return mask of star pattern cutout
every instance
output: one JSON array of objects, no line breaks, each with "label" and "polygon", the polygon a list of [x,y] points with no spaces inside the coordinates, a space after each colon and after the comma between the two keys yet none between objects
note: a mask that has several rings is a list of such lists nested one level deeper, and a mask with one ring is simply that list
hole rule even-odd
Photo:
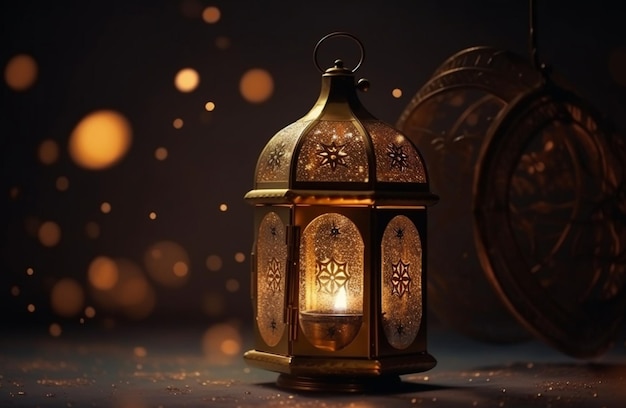
[{"label": "star pattern cutout", "polygon": [[396,168],[402,171],[408,168],[408,160],[409,156],[403,151],[403,146],[398,146],[393,143],[389,143],[387,147],[387,155],[391,160],[391,168]]},{"label": "star pattern cutout", "polygon": [[399,227],[395,230],[396,236],[397,238],[402,239],[404,236],[404,229]]},{"label": "star pattern cutout", "polygon": [[344,151],[346,144],[337,146],[334,141],[329,145],[320,142],[321,149],[316,154],[321,157],[320,167],[327,165],[334,171],[339,165],[347,167],[346,158],[349,154]]},{"label": "star pattern cutout", "polygon": [[398,336],[398,337],[402,337],[405,333],[405,328],[404,326],[400,321],[396,327],[396,332]]},{"label": "star pattern cutout", "polygon": [[335,238],[339,236],[341,233],[339,227],[335,226],[337,225],[333,223],[330,229],[330,233],[331,237]]},{"label": "star pattern cutout", "polygon": [[273,168],[277,168],[281,166],[283,157],[285,154],[285,143],[283,142],[276,146],[275,146],[273,150],[269,153],[268,160],[268,165]]},{"label": "star pattern cutout", "polygon": [[411,276],[410,278],[409,270],[410,264],[408,263],[405,264],[401,259],[396,263],[392,265],[392,275],[391,279],[392,287],[392,295],[396,295],[401,298],[405,293],[410,292]]},{"label": "star pattern cutout", "polygon": [[319,289],[331,295],[336,294],[340,288],[344,287],[350,278],[347,268],[347,262],[339,262],[332,258],[328,258],[325,260],[316,262],[316,281],[319,287]]},{"label": "star pattern cutout", "polygon": [[280,283],[282,278],[280,268],[280,262],[276,258],[272,257],[268,262],[267,281],[268,287],[270,291],[274,292],[280,291]]}]

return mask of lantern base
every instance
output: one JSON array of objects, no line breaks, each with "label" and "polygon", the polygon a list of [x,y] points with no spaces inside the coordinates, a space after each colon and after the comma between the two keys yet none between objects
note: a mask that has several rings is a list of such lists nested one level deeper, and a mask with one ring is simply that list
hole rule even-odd
[{"label": "lantern base", "polygon": [[399,376],[395,375],[389,375],[377,377],[348,377],[336,376],[314,377],[305,377],[286,374],[280,374],[276,383],[278,387],[301,391],[325,392],[340,393],[387,392],[392,392],[401,388],[402,383]]},{"label": "lantern base", "polygon": [[436,366],[436,360],[429,353],[424,352],[407,355],[389,356],[382,356],[375,359],[340,357],[286,356],[255,350],[245,352],[244,358],[249,365],[255,367],[281,373],[276,384],[280,387],[311,391],[343,392],[390,391],[404,384],[399,380],[399,375],[426,371]]}]

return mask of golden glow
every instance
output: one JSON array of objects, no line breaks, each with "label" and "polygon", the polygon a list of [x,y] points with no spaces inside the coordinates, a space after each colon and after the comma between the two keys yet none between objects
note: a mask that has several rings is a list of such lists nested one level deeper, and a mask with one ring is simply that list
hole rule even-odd
[{"label": "golden glow", "polygon": [[39,159],[43,164],[48,165],[52,164],[58,160],[59,154],[59,148],[57,142],[50,139],[48,139],[41,142],[38,149],[38,155]]},{"label": "golden glow", "polygon": [[47,247],[52,247],[58,244],[61,238],[61,230],[58,224],[52,221],[46,221],[39,226],[38,233],[38,237],[41,244]]},{"label": "golden glow", "polygon": [[90,221],[85,226],[85,233],[88,238],[95,239],[99,237],[100,233],[100,228],[98,224],[96,222]]},{"label": "golden glow", "polygon": [[36,81],[38,73],[38,67],[34,58],[29,55],[23,54],[19,54],[10,59],[5,68],[4,74],[7,85],[12,89],[16,91],[24,91],[30,88]]},{"label": "golden glow", "polygon": [[223,203],[221,204],[220,204],[219,208],[221,212],[225,212],[229,209],[228,208],[227,204]]},{"label": "golden glow", "polygon": [[335,296],[334,305],[334,311],[337,312],[345,312],[347,309],[347,300],[346,291],[344,287],[341,287],[337,292]]},{"label": "golden glow", "polygon": [[161,161],[166,159],[168,156],[168,150],[164,147],[160,147],[155,150],[155,157],[156,159]]},{"label": "golden glow", "polygon": [[200,77],[197,71],[192,68],[186,68],[179,70],[175,77],[174,83],[176,87],[180,92],[187,93],[194,91],[198,86],[200,81]]},{"label": "golden glow", "polygon": [[34,304],[30,303],[32,304],[28,304],[27,308],[28,312],[32,313],[35,312],[36,309]]},{"label": "golden glow", "polygon": [[34,269],[30,267],[26,269],[26,273],[28,276],[32,276],[34,273]]},{"label": "golden glow", "polygon": [[56,183],[55,183],[57,190],[62,191],[66,191],[69,187],[69,181],[67,177],[63,176],[59,176],[56,180]]},{"label": "golden glow", "polygon": [[239,290],[240,286],[239,282],[236,279],[232,278],[227,280],[225,285],[227,290],[228,291],[232,293],[236,292]]},{"label": "golden glow", "polygon": [[110,213],[112,209],[111,204],[107,202],[103,202],[100,206],[100,209],[102,213],[106,214]]},{"label": "golden glow", "polygon": [[264,69],[254,68],[245,72],[240,81],[239,88],[241,94],[246,101],[253,103],[259,103],[264,102],[270,98],[273,93],[274,87],[274,82],[270,73]]},{"label": "golden glow", "polygon": [[242,340],[240,333],[235,327],[229,324],[217,324],[207,329],[203,336],[202,345],[204,354],[211,364],[226,365],[232,363],[233,360],[238,358],[241,350]]},{"label": "golden glow", "polygon": [[215,103],[210,101],[205,104],[205,110],[210,112],[214,110],[216,105],[215,104]]},{"label": "golden glow", "polygon": [[110,290],[117,284],[119,277],[119,273],[117,265],[114,260],[105,256],[98,256],[92,260],[88,268],[88,279],[90,284],[95,288],[101,290]]},{"label": "golden glow", "polygon": [[221,14],[219,8],[214,6],[210,6],[205,8],[202,13],[202,19],[207,23],[212,24],[216,23],[220,20]]},{"label": "golden glow", "polygon": [[186,250],[180,245],[171,241],[161,241],[154,244],[147,249],[144,255],[144,262],[147,271],[151,278],[158,283],[164,286],[171,287],[178,287],[182,286],[187,282],[189,275],[189,267],[190,261]]},{"label": "golden glow", "polygon": [[149,217],[151,220],[155,220],[157,217],[157,216],[156,212],[153,211],[149,213]]},{"label": "golden glow", "polygon": [[398,88],[396,88],[392,90],[392,96],[395,98],[400,98],[402,95],[402,90]]},{"label": "golden glow", "polygon": [[246,258],[245,254],[241,252],[237,252],[234,257],[235,261],[239,263],[243,263],[244,262]]},{"label": "golden glow", "polygon": [[219,271],[222,267],[222,260],[220,256],[218,255],[209,255],[206,260],[206,265],[209,270],[214,272]]},{"label": "golden glow", "polygon": [[84,313],[87,318],[94,318],[96,314],[96,309],[91,306],[89,306],[85,308]]},{"label": "golden glow", "polygon": [[84,117],[73,130],[69,140],[69,153],[76,164],[84,168],[92,170],[100,170],[112,166],[122,159],[129,149],[131,144],[132,132],[130,124],[122,114],[112,110],[100,110],[91,113]]},{"label": "golden glow", "polygon": [[78,314],[82,310],[84,301],[84,294],[82,286],[75,279],[65,278],[57,282],[53,287],[51,293],[51,305],[53,310],[59,315],[63,317],[72,317]]},{"label": "golden glow", "polygon": [[49,332],[51,336],[55,337],[59,337],[62,333],[62,329],[60,325],[56,323],[52,323],[49,327]]}]

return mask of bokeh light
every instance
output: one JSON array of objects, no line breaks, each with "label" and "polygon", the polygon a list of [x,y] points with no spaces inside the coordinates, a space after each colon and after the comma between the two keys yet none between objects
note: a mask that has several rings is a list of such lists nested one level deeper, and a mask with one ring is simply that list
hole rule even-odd
[{"label": "bokeh light", "polygon": [[102,202],[100,206],[100,209],[102,213],[107,214],[111,212],[112,208],[111,204],[108,202]]},{"label": "bokeh light", "polygon": [[392,96],[395,98],[400,98],[402,95],[402,90],[398,88],[396,88],[392,90]]},{"label": "bokeh light", "polygon": [[56,180],[55,185],[58,191],[67,191],[69,187],[69,180],[67,177],[63,176],[59,176]]},{"label": "bokeh light", "polygon": [[26,273],[28,276],[32,276],[34,273],[34,269],[30,267],[26,269]]},{"label": "bokeh light", "polygon": [[50,299],[52,308],[55,313],[63,317],[72,317],[80,313],[84,304],[84,294],[82,286],[75,280],[70,278],[65,278],[60,280],[53,286]]},{"label": "bokeh light", "polygon": [[94,318],[96,314],[96,312],[95,308],[91,306],[87,306],[84,311],[85,316],[88,318]]},{"label": "bokeh light", "polygon": [[49,327],[49,334],[54,337],[58,337],[62,334],[62,330],[61,326],[57,323],[51,323]]},{"label": "bokeh light", "polygon": [[219,8],[214,6],[209,6],[204,9],[202,13],[202,19],[207,23],[212,24],[216,23],[220,20],[221,14],[221,12]]},{"label": "bokeh light", "polygon": [[38,149],[38,157],[42,164],[46,165],[50,165],[56,162],[59,156],[59,148],[57,142],[50,139],[48,139],[41,142]]},{"label": "bokeh light", "polygon": [[232,293],[239,291],[240,285],[237,279],[232,278],[227,280],[225,286],[227,290],[228,291]]},{"label": "bokeh light", "polygon": [[38,72],[38,67],[36,61],[32,56],[25,54],[20,54],[11,58],[6,65],[4,73],[6,84],[12,89],[16,91],[24,91],[32,87],[37,78]]},{"label": "bokeh light", "polygon": [[148,353],[146,348],[142,346],[137,346],[133,348],[133,353],[135,357],[142,358],[146,357]]},{"label": "bokeh light", "polygon": [[165,160],[168,156],[168,150],[164,147],[158,147],[155,151],[155,158],[160,161],[161,161]]},{"label": "bokeh light", "polygon": [[259,103],[264,102],[270,98],[273,93],[274,87],[274,82],[270,73],[264,69],[254,68],[245,72],[241,78],[239,86],[240,92],[245,100],[252,103]]},{"label": "bokeh light", "polygon": [[242,345],[242,339],[238,329],[234,325],[222,323],[213,326],[206,330],[202,339],[202,348],[205,356],[208,360],[210,364],[224,365],[232,363],[234,359],[238,360]]},{"label": "bokeh light", "polygon": [[622,86],[626,86],[626,47],[620,47],[612,50],[609,56],[609,71],[612,78],[615,82]]},{"label": "bokeh light", "polygon": [[19,296],[21,291],[20,290],[19,286],[15,285],[14,284],[11,288],[11,295],[15,297]]},{"label": "bokeh light", "polygon": [[176,118],[172,123],[173,127],[176,129],[180,129],[183,127],[184,123],[182,119],[180,118]]},{"label": "bokeh light", "polygon": [[128,317],[132,319],[142,319],[149,316],[152,312],[156,304],[156,296],[154,290],[146,278],[140,267],[133,261],[126,259],[116,259],[114,260],[118,273],[118,278],[114,286],[107,290],[101,290],[93,287],[92,294],[95,301],[103,308],[110,311],[121,311]]},{"label": "bokeh light", "polygon": [[155,220],[157,217],[157,213],[153,211],[149,213],[149,217],[151,220]]},{"label": "bokeh light", "polygon": [[31,313],[35,312],[36,308],[34,304],[33,305],[32,303],[27,305],[27,311]]},{"label": "bokeh light", "polygon": [[205,104],[205,110],[210,112],[214,110],[216,106],[214,102],[210,101]]},{"label": "bokeh light", "polygon": [[206,261],[206,265],[207,269],[213,272],[219,271],[222,267],[223,263],[221,257],[218,255],[212,254],[207,257]]},{"label": "bokeh light", "polygon": [[61,238],[61,230],[59,226],[56,222],[52,221],[45,221],[39,226],[37,235],[42,245],[46,247],[52,247],[56,246],[59,242]]},{"label": "bokeh light", "polygon": [[192,68],[183,68],[176,74],[174,82],[175,86],[180,92],[187,93],[194,91],[198,86],[200,81],[200,77],[197,71]]},{"label": "bokeh light", "polygon": [[112,110],[100,110],[91,113],[84,117],[74,129],[70,137],[68,146],[70,155],[76,164],[84,168],[92,170],[101,170],[109,167],[121,160],[130,148],[132,137],[131,127],[127,119],[121,114]]},{"label": "bokeh light", "polygon": [[226,212],[228,209],[228,205],[224,203],[222,203],[221,205],[220,203],[219,210],[222,212]]},{"label": "bokeh light", "polygon": [[116,262],[111,258],[104,256],[98,256],[92,260],[88,268],[88,282],[96,289],[105,291],[112,289],[117,283],[119,279],[119,273]]},{"label": "bokeh light", "polygon": [[243,263],[244,262],[246,258],[245,254],[241,252],[237,252],[234,257],[235,261],[239,263]]},{"label": "bokeh light", "polygon": [[189,257],[185,249],[180,245],[171,241],[161,241],[154,244],[147,249],[144,256],[144,263],[149,276],[156,282],[167,287],[178,287],[182,286],[187,282],[189,275],[189,268],[190,262]]}]

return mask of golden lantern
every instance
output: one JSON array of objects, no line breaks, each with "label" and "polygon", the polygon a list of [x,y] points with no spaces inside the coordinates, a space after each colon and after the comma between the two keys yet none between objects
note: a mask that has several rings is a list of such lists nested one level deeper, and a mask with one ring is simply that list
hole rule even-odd
[{"label": "golden lantern", "polygon": [[[361,391],[370,386],[399,384],[399,375],[428,370],[436,365],[436,360],[426,351],[426,232],[427,206],[437,202],[438,197],[430,192],[424,161],[414,144],[400,132],[372,116],[360,103],[356,92],[366,81],[355,82],[354,73],[363,61],[363,46],[353,35],[339,32],[326,35],[317,45],[314,53],[316,66],[323,72],[320,97],[308,114],[278,132],[263,149],[257,163],[254,188],[244,196],[254,207],[254,247],[252,257],[252,299],[255,322],[255,349],[245,353],[244,358],[249,365],[281,373],[278,386],[306,390]],[[360,46],[361,58],[355,69],[346,69],[340,59],[324,72],[316,60],[320,43],[336,35],[351,38]]]}]

